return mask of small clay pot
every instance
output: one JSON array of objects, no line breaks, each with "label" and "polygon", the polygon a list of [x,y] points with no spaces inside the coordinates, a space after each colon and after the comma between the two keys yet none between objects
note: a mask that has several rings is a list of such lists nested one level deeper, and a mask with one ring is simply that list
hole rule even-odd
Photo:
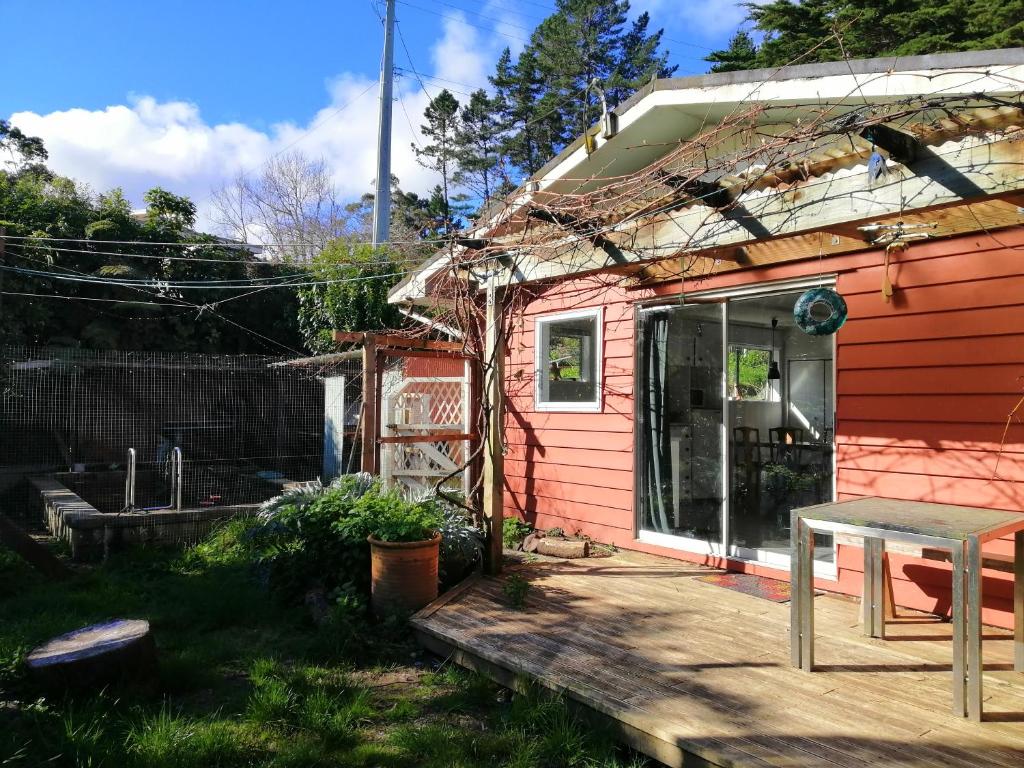
[{"label": "small clay pot", "polygon": [[436,533],[432,539],[415,542],[384,542],[371,535],[368,539],[371,547],[371,601],[374,613],[380,618],[395,615],[408,615],[426,606],[438,596],[438,572],[440,533]]}]

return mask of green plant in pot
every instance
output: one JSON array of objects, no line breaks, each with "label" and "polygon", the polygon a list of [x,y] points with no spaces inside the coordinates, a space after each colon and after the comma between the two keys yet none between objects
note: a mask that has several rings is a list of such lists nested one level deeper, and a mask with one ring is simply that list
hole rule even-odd
[{"label": "green plant in pot", "polygon": [[354,506],[351,524],[363,526],[371,549],[371,601],[374,613],[380,617],[411,613],[423,607],[438,596],[439,545],[441,538],[440,529],[444,521],[443,508],[437,500],[407,501],[392,489],[368,493],[361,497]]}]

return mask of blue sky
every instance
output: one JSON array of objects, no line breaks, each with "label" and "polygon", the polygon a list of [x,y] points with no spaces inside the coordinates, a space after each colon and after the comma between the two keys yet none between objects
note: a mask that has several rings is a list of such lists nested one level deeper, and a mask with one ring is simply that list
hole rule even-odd
[{"label": "blue sky", "polygon": [[[343,196],[355,197],[372,183],[377,79],[382,41],[379,0],[298,0],[291,2],[215,0],[154,3],[66,0],[0,0],[0,27],[4,32],[4,65],[0,72],[0,115],[47,141],[54,170],[83,180],[98,190],[120,185],[136,203],[147,188],[158,184],[197,199],[204,213],[211,190],[237,174],[258,172],[261,163],[278,151],[293,149],[328,161]],[[399,0],[397,12],[402,38],[396,47],[396,66],[423,73],[428,94],[408,74],[400,76],[395,113],[395,170],[407,188],[423,192],[434,180],[416,165],[410,147],[428,97],[446,85],[458,96],[484,83],[504,45],[517,49],[554,4],[546,0]],[[634,12],[649,10],[654,26],[665,26],[668,48],[681,74],[707,71],[701,55],[724,44],[744,15],[733,0],[634,0]]]}]

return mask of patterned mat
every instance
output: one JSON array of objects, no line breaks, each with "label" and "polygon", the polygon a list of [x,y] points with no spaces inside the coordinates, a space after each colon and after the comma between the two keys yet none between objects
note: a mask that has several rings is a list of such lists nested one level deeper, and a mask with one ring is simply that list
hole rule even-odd
[{"label": "patterned mat", "polygon": [[755,575],[738,573],[716,573],[703,576],[696,577],[697,580],[743,593],[780,603],[789,601],[791,597],[790,583]]}]

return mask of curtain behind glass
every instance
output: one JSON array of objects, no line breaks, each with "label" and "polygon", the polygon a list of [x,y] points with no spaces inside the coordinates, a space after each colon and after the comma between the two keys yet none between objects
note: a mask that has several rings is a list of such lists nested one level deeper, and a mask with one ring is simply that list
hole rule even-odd
[{"label": "curtain behind glass", "polygon": [[666,420],[667,368],[667,352],[670,312],[652,312],[645,318],[641,356],[644,378],[642,390],[643,422],[646,431],[645,440],[643,491],[642,501],[643,515],[642,527],[648,530],[667,533],[671,530],[665,499],[664,487],[669,460],[669,437]]}]

